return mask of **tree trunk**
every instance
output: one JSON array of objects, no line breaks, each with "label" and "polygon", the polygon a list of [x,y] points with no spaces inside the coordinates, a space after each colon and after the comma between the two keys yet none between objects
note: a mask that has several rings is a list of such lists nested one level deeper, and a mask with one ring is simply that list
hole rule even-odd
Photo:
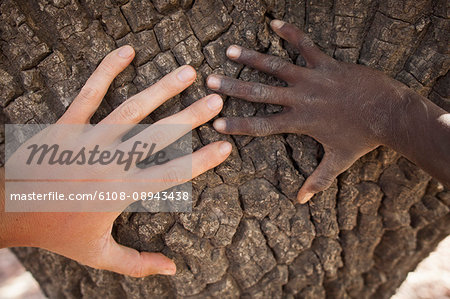
[{"label": "tree trunk", "polygon": [[[389,149],[380,148],[364,156],[336,180],[330,189],[319,194],[307,205],[295,204],[296,191],[315,168],[323,155],[322,147],[310,137],[290,134],[259,138],[219,135],[208,123],[193,133],[194,148],[224,138],[234,144],[234,150],[227,162],[193,180],[193,213],[123,213],[115,222],[114,235],[119,242],[143,251],[160,251],[175,259],[179,272],[173,277],[155,276],[137,279],[89,268],[55,254],[33,248],[15,248],[14,252],[39,282],[45,294],[52,298],[117,298],[204,297],[307,298],[389,298],[414,267],[450,232],[450,192],[408,161]],[[96,122],[131,95],[145,88],[179,65],[189,63],[198,70],[199,76],[193,86],[158,109],[145,121],[152,122],[182,109],[209,92],[204,86],[204,78],[211,73],[222,73],[233,77],[272,84],[283,84],[270,77],[227,60],[224,54],[227,46],[235,43],[303,64],[297,52],[269,29],[268,22],[273,18],[279,18],[295,24],[306,31],[325,52],[340,60],[367,65],[378,69],[403,82],[450,112],[450,55],[449,51],[450,9],[446,0],[359,0],[283,1],[233,0],[142,0],[51,0],[22,1],[2,0],[0,8],[1,61],[0,68],[2,118],[5,123],[53,123],[58,119],[99,62],[111,50],[125,44],[133,45],[137,53],[135,60],[115,81],[95,117]],[[221,115],[246,116],[278,112],[280,107],[227,98]]]}]

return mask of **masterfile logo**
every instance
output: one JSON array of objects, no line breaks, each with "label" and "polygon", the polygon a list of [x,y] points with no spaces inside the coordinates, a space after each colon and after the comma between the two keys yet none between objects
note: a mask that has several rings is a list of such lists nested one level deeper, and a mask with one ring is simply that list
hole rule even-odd
[{"label": "masterfile logo", "polygon": [[[192,187],[189,181],[192,175],[192,163],[191,159],[192,147],[190,125],[98,125],[61,124],[45,125],[6,125],[6,159],[5,169],[6,211],[77,212],[120,211],[127,207],[127,211],[167,211],[186,212],[191,210],[191,195]],[[187,132],[173,144],[170,136],[180,136],[180,132]]]}]

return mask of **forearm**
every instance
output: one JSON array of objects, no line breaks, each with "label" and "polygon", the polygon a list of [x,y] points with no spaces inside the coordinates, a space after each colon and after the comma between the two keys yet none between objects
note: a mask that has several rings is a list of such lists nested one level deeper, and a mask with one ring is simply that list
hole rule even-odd
[{"label": "forearm", "polygon": [[397,116],[393,120],[394,124],[394,128],[386,145],[399,152],[446,186],[450,188],[450,113],[442,109],[427,99],[411,91],[404,98],[403,109],[398,109]]},{"label": "forearm", "polygon": [[8,215],[5,211],[5,172],[4,167],[0,168],[0,248],[8,247],[12,245],[10,245],[11,240],[10,223],[9,225],[10,220]]},{"label": "forearm", "polygon": [[24,246],[29,245],[29,236],[30,226],[28,225],[30,218],[31,214],[23,213],[17,213],[5,212],[5,173],[4,168],[0,168],[0,248],[10,247],[17,246]]}]

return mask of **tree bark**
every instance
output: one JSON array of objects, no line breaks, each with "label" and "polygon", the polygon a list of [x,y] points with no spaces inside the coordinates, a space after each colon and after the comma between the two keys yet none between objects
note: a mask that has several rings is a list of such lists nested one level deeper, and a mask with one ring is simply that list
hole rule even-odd
[{"label": "tree bark", "polygon": [[[310,137],[290,134],[260,138],[219,135],[208,123],[194,131],[194,148],[225,138],[235,146],[227,162],[193,180],[193,213],[123,213],[115,223],[114,234],[117,241],[143,251],[160,251],[176,260],[178,271],[174,277],[155,276],[137,279],[89,268],[55,254],[32,248],[17,248],[13,251],[39,282],[45,294],[52,298],[158,298],[162,297],[275,298],[388,298],[416,265],[434,249],[438,242],[450,233],[450,192],[407,160],[388,148],[380,148],[363,157],[337,179],[331,188],[319,194],[306,205],[295,204],[295,193],[324,155],[321,146]],[[378,69],[403,82],[450,112],[450,55],[449,51],[450,9],[446,0],[359,0],[283,1],[231,0],[142,0],[47,0],[25,1],[2,0],[0,6],[0,69],[2,121],[14,123],[53,123],[58,119],[103,57],[117,46],[131,44],[137,52],[134,62],[116,79],[94,119],[98,121],[127,98],[148,86],[179,65],[189,63],[197,69],[199,76],[193,86],[158,109],[145,122],[153,122],[182,109],[209,92],[203,82],[209,73],[222,73],[233,77],[272,84],[283,84],[273,78],[227,60],[225,54],[226,47],[234,43],[288,59],[300,65],[304,62],[295,50],[269,30],[268,22],[273,18],[279,18],[303,28],[325,52],[340,60],[367,65]],[[247,116],[278,112],[280,107],[227,98],[221,114],[227,116]],[[4,151],[4,136],[2,132],[0,142]]]}]

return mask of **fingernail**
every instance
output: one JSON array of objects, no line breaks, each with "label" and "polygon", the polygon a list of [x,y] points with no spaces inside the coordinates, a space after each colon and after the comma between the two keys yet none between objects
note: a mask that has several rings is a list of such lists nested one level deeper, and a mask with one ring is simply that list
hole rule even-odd
[{"label": "fingernail", "polygon": [[239,57],[241,53],[241,48],[237,46],[230,46],[227,50],[226,54],[227,54],[228,57],[235,59]]},{"label": "fingernail", "polygon": [[221,107],[223,102],[222,103],[222,98],[218,95],[211,95],[207,101],[207,104],[210,109],[211,110],[215,111]]},{"label": "fingernail", "polygon": [[215,76],[209,76],[207,80],[207,84],[210,89],[219,89],[221,84],[221,80],[217,77]]},{"label": "fingernail", "polygon": [[127,45],[121,47],[118,52],[118,56],[122,58],[129,58],[133,53],[133,48],[131,46]]},{"label": "fingernail", "polygon": [[310,200],[314,195],[314,193],[307,193],[302,197],[304,198],[300,199],[300,204],[303,204]]},{"label": "fingernail", "polygon": [[276,20],[272,20],[270,24],[271,24],[272,27],[276,29],[280,29],[285,23],[285,22],[280,20],[274,19]]},{"label": "fingernail", "polygon": [[161,270],[159,273],[159,274],[166,275],[175,275],[176,273],[176,267],[172,267],[174,268],[162,269]]},{"label": "fingernail", "polygon": [[193,67],[185,66],[178,72],[177,77],[178,79],[183,82],[188,82],[192,80],[195,76],[195,71],[191,68]]},{"label": "fingernail", "polygon": [[226,121],[223,119],[218,119],[214,121],[213,126],[217,131],[224,131],[226,127]]},{"label": "fingernail", "polygon": [[232,147],[230,143],[229,142],[225,142],[221,144],[219,150],[222,155],[226,155],[227,154],[231,151]]}]

